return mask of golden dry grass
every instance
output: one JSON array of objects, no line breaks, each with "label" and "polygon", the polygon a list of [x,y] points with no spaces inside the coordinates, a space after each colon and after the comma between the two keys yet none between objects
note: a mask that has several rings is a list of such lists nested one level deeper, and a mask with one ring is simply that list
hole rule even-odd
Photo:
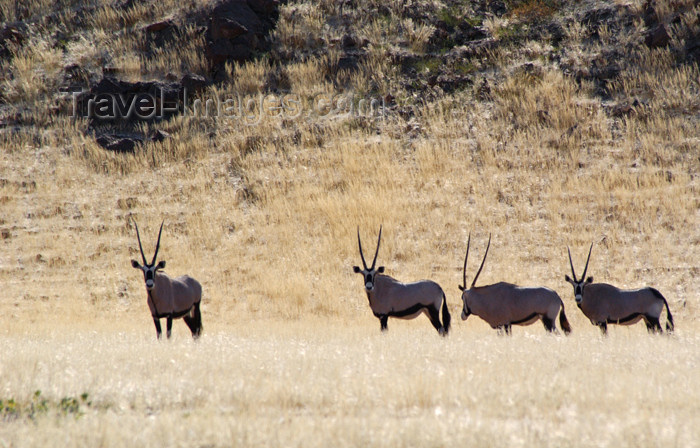
[{"label": "golden dry grass", "polygon": [[[179,117],[150,127],[168,130],[174,138],[140,148],[135,155],[109,154],[84,133],[86,123],[53,116],[45,110],[58,57],[92,63],[103,48],[127,76],[146,77],[166,70],[173,53],[165,52],[146,62],[138,57],[138,42],[127,33],[111,42],[116,19],[137,28],[175,8],[170,2],[161,9],[137,9],[119,20],[106,8],[96,8],[93,34],[73,42],[68,53],[41,52],[40,39],[3,67],[17,76],[2,78],[4,94],[35,118],[34,125],[2,134],[0,157],[0,323],[0,400],[14,399],[22,410],[17,417],[0,410],[0,441],[7,446],[83,445],[261,446],[451,446],[697,446],[700,439],[698,383],[700,301],[693,282],[700,271],[700,132],[697,66],[676,66],[669,51],[639,48],[614,85],[611,101],[644,100],[629,117],[612,117],[589,83],[577,83],[540,59],[545,46],[530,42],[525,52],[507,48],[491,55],[493,88],[487,100],[479,99],[476,87],[432,100],[411,101],[386,53],[397,37],[391,32],[370,43],[367,59],[354,74],[329,72],[338,54],[308,55],[279,68],[266,59],[228,68],[232,79],[203,92],[202,97],[257,99],[268,75],[284,72],[291,93],[303,100],[303,116],[291,120],[265,115],[252,127],[241,119]],[[514,329],[512,338],[502,338],[475,317],[460,322],[459,283],[468,232],[473,240],[468,279],[475,273],[490,231],[495,236],[480,284],[503,281],[554,288],[564,300],[574,332],[569,338],[546,336],[541,325]],[[569,270],[565,247],[569,245],[580,273],[589,243],[595,242],[589,274],[622,287],[656,286],[667,298],[678,329],[673,337],[649,337],[641,325],[613,328],[604,340],[573,304],[571,287],[562,278]],[[372,252],[380,224],[385,228],[378,262],[399,280],[433,279],[444,287],[453,317],[453,333],[440,339],[425,318],[389,322],[389,333],[381,335],[352,266],[360,263],[355,233],[360,226],[366,252]],[[204,285],[204,337],[193,344],[183,323],[175,321],[173,341],[156,343],[141,276],[128,261],[139,256],[131,218],[139,222],[147,256],[152,252],[160,221],[165,220],[160,258],[167,260],[169,275],[191,274]],[[332,2],[284,5],[273,41],[275,50],[311,51],[336,35],[325,23],[337,10]],[[379,118],[306,115],[318,94],[350,94],[372,99],[388,91],[416,112],[408,121],[392,113]],[[372,29],[412,28],[407,51],[423,52],[427,30],[407,21],[393,2],[388,17],[358,24],[359,35],[377,35]],[[572,65],[585,63],[597,49],[580,45],[586,30],[569,28],[565,44]],[[201,66],[194,43],[183,50],[176,74]],[[61,398],[89,395],[77,416],[61,407]],[[37,389],[49,409],[28,418]]]},{"label": "golden dry grass", "polygon": [[[181,330],[170,343],[158,343],[134,325],[68,334],[60,331],[3,335],[3,391],[11,391],[19,401],[29,403],[38,388],[50,410],[35,417],[6,421],[0,425],[0,435],[7,446],[42,446],[59,442],[66,446],[131,446],[135,445],[202,446],[448,446],[469,444],[483,446],[698,446],[698,337],[650,338],[640,332],[614,332],[605,340],[585,329],[569,338],[547,336],[541,331],[504,338],[476,326],[459,325],[447,340],[421,326],[394,325],[387,334],[379,336],[374,325],[312,319],[296,322],[269,320],[210,327],[198,344],[192,343]],[[76,412],[62,415],[57,404],[64,397],[76,397],[89,390],[89,395]]]}]

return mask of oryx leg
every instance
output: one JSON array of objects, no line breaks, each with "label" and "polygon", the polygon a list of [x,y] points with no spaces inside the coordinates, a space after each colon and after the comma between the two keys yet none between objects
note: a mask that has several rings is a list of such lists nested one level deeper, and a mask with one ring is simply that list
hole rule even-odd
[{"label": "oryx leg", "polygon": [[195,304],[194,315],[195,322],[197,326],[196,331],[194,336],[199,337],[203,328],[202,323],[200,307],[200,303],[198,302]]},{"label": "oryx leg", "polygon": [[643,316],[648,332],[651,333],[663,333],[662,328],[660,324],[659,318],[654,316],[645,315]]},{"label": "oryx leg", "polygon": [[432,305],[427,308],[429,318],[432,324],[439,334],[444,336],[445,334],[443,326],[439,318],[439,308]]},{"label": "oryx leg", "polygon": [[597,324],[601,331],[604,336],[607,336],[607,322],[604,321]]},{"label": "oryx leg", "polygon": [[499,336],[506,335],[510,335],[511,333],[511,324],[506,324],[499,326],[495,327]]},{"label": "oryx leg", "polygon": [[167,318],[166,326],[166,330],[167,338],[170,339],[173,319],[172,315],[168,315]]},{"label": "oryx leg", "polygon": [[157,338],[160,339],[162,334],[161,324],[160,323],[160,319],[154,316],[153,319],[154,323],[157,333]]},{"label": "oryx leg", "polygon": [[184,321],[194,336],[194,334],[196,327],[195,318],[189,315],[186,315],[182,317]]},{"label": "oryx leg", "polygon": [[196,303],[188,314],[182,317],[188,326],[192,334],[193,338],[197,338],[200,336],[202,327],[201,322],[201,314],[199,311],[199,303]]},{"label": "oryx leg", "polygon": [[541,317],[543,324],[545,328],[548,332],[556,332],[557,330],[554,318],[551,318],[545,314]]},{"label": "oryx leg", "polygon": [[388,315],[381,315],[379,316],[378,316],[380,321],[381,331],[383,332],[388,330],[387,324],[388,322]]}]

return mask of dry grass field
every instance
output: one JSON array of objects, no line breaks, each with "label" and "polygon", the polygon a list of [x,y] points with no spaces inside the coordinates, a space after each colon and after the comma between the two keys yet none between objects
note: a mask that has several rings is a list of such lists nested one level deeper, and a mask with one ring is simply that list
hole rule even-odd
[{"label": "dry grass field", "polygon": [[[601,447],[700,446],[700,297],[694,284],[700,270],[700,72],[697,63],[678,63],[689,39],[700,31],[700,7],[690,2],[656,2],[658,20],[669,22],[670,44],[658,49],[644,45],[643,1],[611,3],[634,19],[623,30],[591,29],[574,19],[602,2],[507,1],[510,13],[481,16],[480,25],[496,43],[487,53],[453,69],[469,75],[456,90],[430,86],[441,50],[433,48],[434,25],[409,12],[422,8],[445,19],[466,20],[477,2],[420,1],[290,2],[282,4],[269,55],[226,67],[228,79],[208,87],[199,97],[256,99],[269,92],[271,79],[285,79],[287,93],[301,99],[299,118],[260,113],[254,125],[238,119],[177,116],[164,122],[138,124],[138,132],[165,129],[172,138],[140,145],[133,154],[116,154],[98,146],[87,122],[55,111],[68,109],[69,98],[59,91],[64,66],[77,63],[87,71],[115,65],[124,79],[143,80],[206,70],[194,24],[184,27],[180,40],[146,58],[138,29],[165,16],[178,21],[208,2],[143,2],[125,12],[106,0],[93,0],[80,26],[70,19],[74,3],[31,2],[20,11],[18,3],[0,5],[4,21],[32,21],[44,11],[64,7],[62,25],[39,24],[1,65],[1,118],[21,117],[0,130],[0,447],[9,446],[544,446]],[[513,328],[513,337],[502,337],[475,316],[461,322],[460,285],[467,235],[473,238],[467,281],[475,274],[490,232],[494,237],[479,285],[500,281],[551,287],[563,298],[574,332],[568,337],[547,335],[540,324]],[[579,275],[590,243],[594,243],[588,275],[624,288],[654,286],[667,297],[677,328],[672,336],[648,335],[643,325],[610,327],[605,339],[574,305],[566,247],[570,246]],[[378,263],[399,280],[435,279],[444,289],[453,319],[450,337],[440,338],[424,316],[412,321],[389,320],[389,332],[381,334],[353,265],[360,264],[355,231],[360,227],[367,258],[372,256],[380,224],[384,227]],[[183,321],[175,321],[172,340],[156,341],[141,274],[129,262],[140,256],[131,217],[138,222],[147,258],[153,253],[160,220],[165,220],[160,253],[170,275],[190,274],[203,284],[203,337],[194,343]],[[312,108],[320,94],[384,100],[389,93],[391,106],[379,115],[320,114]],[[338,70],[338,41],[346,33],[368,41],[356,70]],[[555,44],[527,33],[543,17],[562,23],[561,41]],[[614,57],[618,72],[604,93],[586,72]],[[398,54],[415,65],[404,71],[395,61]],[[624,48],[624,57],[608,55],[611,47]]]}]

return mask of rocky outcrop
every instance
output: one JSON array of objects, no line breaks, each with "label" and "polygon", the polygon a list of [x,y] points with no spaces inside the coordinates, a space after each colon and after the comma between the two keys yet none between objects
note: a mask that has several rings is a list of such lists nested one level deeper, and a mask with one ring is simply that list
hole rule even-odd
[{"label": "rocky outcrop", "polygon": [[206,54],[213,68],[230,61],[242,62],[251,58],[254,54],[269,50],[269,44],[266,40],[266,36],[275,25],[278,17],[278,0],[223,0],[216,4],[209,15],[206,35]]}]

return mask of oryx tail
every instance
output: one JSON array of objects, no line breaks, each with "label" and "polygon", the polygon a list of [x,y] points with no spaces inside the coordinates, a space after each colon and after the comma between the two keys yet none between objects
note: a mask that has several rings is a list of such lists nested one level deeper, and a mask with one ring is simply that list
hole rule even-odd
[{"label": "oryx tail", "polygon": [[666,329],[669,333],[674,331],[674,324],[673,317],[670,311],[667,301],[663,295],[659,291],[654,288],[649,288],[654,295],[662,300],[667,311],[667,316]]},{"label": "oryx tail", "polygon": [[560,325],[565,334],[569,334],[572,330],[565,313],[565,309],[563,301],[560,298],[561,306],[561,310],[559,315],[559,319]]},{"label": "oryx tail", "polygon": [[443,290],[443,292],[442,317],[443,326],[444,330],[444,334],[448,334],[449,330],[450,330],[451,318],[447,304],[446,297]]}]

